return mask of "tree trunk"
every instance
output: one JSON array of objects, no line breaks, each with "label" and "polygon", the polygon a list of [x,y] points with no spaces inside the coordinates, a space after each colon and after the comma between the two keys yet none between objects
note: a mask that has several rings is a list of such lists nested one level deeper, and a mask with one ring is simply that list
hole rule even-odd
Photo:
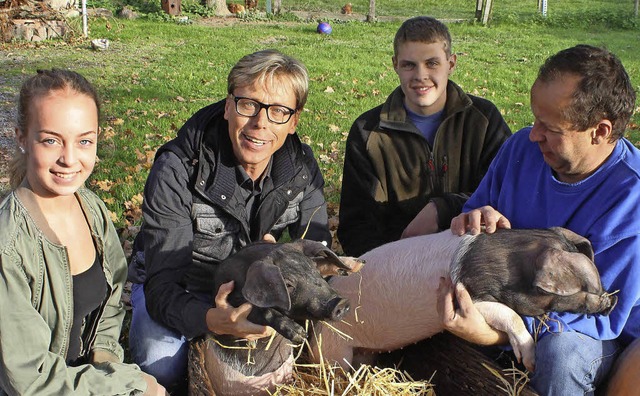
[{"label": "tree trunk", "polygon": [[375,0],[370,0],[369,5],[369,11],[367,16],[366,19],[367,22],[375,22],[376,20],[375,4]]},{"label": "tree trunk", "polygon": [[638,17],[639,7],[640,0],[635,0],[634,11],[634,15],[636,18]]},{"label": "tree trunk", "polygon": [[214,14],[217,16],[226,16],[231,15],[231,14],[227,7],[226,0],[206,0],[206,6],[214,9]]},{"label": "tree trunk", "polygon": [[273,11],[274,15],[275,13],[276,15],[281,13],[281,6],[282,0],[274,0]]}]

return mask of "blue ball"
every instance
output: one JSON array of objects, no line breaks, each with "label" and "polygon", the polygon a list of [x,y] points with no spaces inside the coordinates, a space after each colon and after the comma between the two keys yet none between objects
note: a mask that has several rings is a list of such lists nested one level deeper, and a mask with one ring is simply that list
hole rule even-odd
[{"label": "blue ball", "polygon": [[332,33],[332,28],[330,24],[326,22],[320,22],[317,27],[317,32],[321,34],[325,34],[327,35]]}]

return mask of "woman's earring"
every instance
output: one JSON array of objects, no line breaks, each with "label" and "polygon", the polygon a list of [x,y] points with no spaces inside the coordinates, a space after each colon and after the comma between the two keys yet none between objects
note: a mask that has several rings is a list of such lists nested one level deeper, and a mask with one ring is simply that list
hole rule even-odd
[{"label": "woman's earring", "polygon": [[23,148],[25,147],[19,146],[19,151],[20,149],[21,154],[26,154],[26,150]]}]

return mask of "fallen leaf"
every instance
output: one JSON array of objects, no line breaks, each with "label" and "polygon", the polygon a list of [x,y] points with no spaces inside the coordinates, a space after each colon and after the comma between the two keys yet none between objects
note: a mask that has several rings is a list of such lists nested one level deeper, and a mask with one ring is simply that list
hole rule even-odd
[{"label": "fallen leaf", "polygon": [[140,193],[131,198],[132,203],[139,205],[141,205],[143,201],[143,195]]},{"label": "fallen leaf", "polygon": [[100,131],[100,135],[102,139],[110,139],[114,137],[115,136],[115,132],[112,126],[106,126],[105,128],[101,128]]},{"label": "fallen leaf", "polygon": [[109,216],[112,222],[115,223],[118,221],[118,217],[115,213],[108,210]]},{"label": "fallen leaf", "polygon": [[110,191],[111,188],[113,184],[113,182],[109,180],[102,180],[100,181],[96,181],[95,185],[96,184],[100,190],[105,191]]}]

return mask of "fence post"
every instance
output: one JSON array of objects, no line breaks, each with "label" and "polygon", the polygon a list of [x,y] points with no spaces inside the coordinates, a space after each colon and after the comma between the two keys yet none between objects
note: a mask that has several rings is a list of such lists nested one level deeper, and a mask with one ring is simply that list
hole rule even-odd
[{"label": "fence post", "polygon": [[482,16],[483,0],[476,0],[476,5],[475,18],[477,21],[481,21]]},{"label": "fence post", "polygon": [[367,22],[374,22],[376,21],[375,0],[370,0],[369,5],[369,10],[366,19]]},{"label": "fence post", "polygon": [[542,16],[546,17],[547,15],[547,0],[538,0],[538,6],[539,10],[542,14]]},{"label": "fence post", "polygon": [[484,7],[483,14],[482,24],[487,26],[490,15],[493,3],[493,0],[486,0]]}]

